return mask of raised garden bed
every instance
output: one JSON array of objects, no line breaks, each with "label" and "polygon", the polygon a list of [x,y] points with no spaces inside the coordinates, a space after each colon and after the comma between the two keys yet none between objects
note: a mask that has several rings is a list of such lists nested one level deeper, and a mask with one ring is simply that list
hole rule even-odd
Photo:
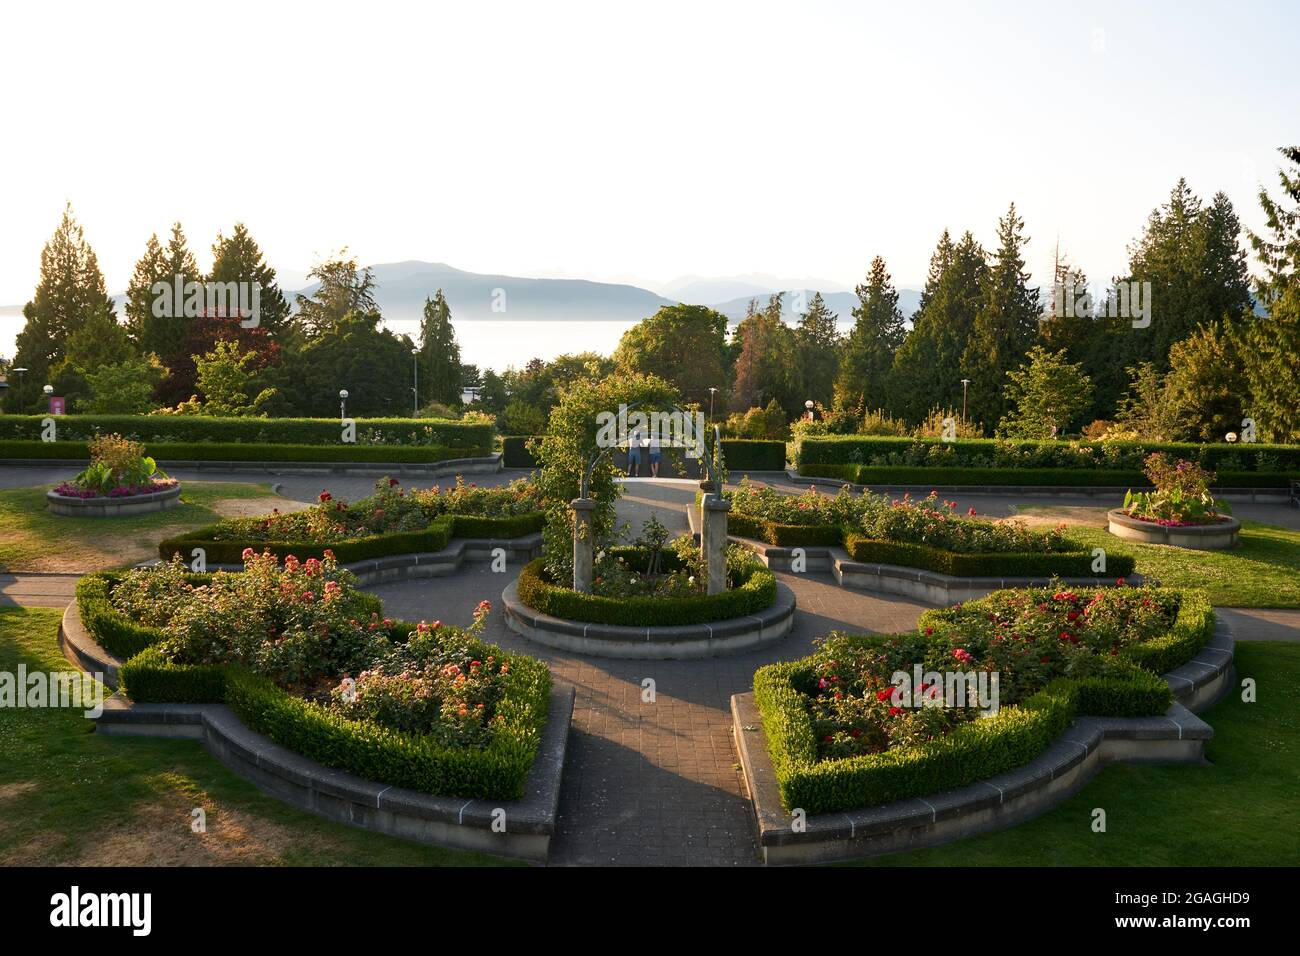
[{"label": "raised garden bed", "polygon": [[180,504],[181,487],[178,482],[159,490],[130,495],[82,497],[61,494],[54,490],[46,493],[47,509],[50,513],[66,517],[97,518],[125,517],[175,508]]},{"label": "raised garden bed", "polygon": [[[840,637],[806,660],[763,667],[755,676],[754,694],[732,698],[736,740],[757,814],[760,843],[768,862],[816,862],[862,856],[937,843],[1019,822],[1073,793],[1108,760],[1200,760],[1211,729],[1188,712],[1207,706],[1231,683],[1232,643],[1198,593],[1143,589],[1090,599],[1070,592],[1008,592],[958,608],[927,612],[916,634]],[[944,726],[890,693],[894,686],[877,672],[884,663],[923,653],[928,671],[956,641],[957,666],[978,670],[997,664],[1011,700],[989,717],[937,709]],[[1022,659],[1013,632],[1033,630]],[[1081,624],[1081,605],[1099,617],[1096,628]],[[1069,626],[1070,642],[1037,632]],[[1010,642],[996,651],[998,634]],[[839,709],[842,685],[847,709]]]},{"label": "raised garden bed", "polygon": [[1239,544],[1240,523],[1232,517],[1224,516],[1214,521],[1197,524],[1164,524],[1133,517],[1124,513],[1121,509],[1113,509],[1107,512],[1109,532],[1119,538],[1150,544],[1160,544],[1197,550],[1222,550],[1235,547]]}]

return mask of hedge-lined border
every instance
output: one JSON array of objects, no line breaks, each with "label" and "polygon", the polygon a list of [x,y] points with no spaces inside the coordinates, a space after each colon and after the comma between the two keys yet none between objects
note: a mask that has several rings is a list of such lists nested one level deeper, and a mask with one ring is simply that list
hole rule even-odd
[{"label": "hedge-lined border", "polygon": [[[1176,457],[1195,461],[1216,471],[1225,460],[1251,463],[1229,471],[1259,472],[1259,457],[1275,458],[1283,471],[1300,471],[1300,445],[1252,443],[1230,445],[1176,442],[1071,442],[1060,440],[957,439],[952,441],[906,437],[849,435],[809,437],[801,442],[797,457],[800,470],[806,465],[868,465],[870,457],[903,453],[912,448],[925,449],[926,456],[939,455],[952,460],[950,465],[935,464],[931,467],[966,467],[972,459],[991,458],[1004,449],[1036,456],[1045,461],[1044,467],[1068,470],[1097,470],[1097,466],[1069,461],[1071,447],[1095,451],[1100,460],[1110,451],[1132,455],[1133,461],[1124,471],[1140,471],[1141,460],[1151,453],[1163,451]],[[1068,460],[1052,462],[1055,457]]]},{"label": "hedge-lined border", "polygon": [[581,593],[549,583],[544,578],[544,559],[537,559],[526,565],[520,572],[517,584],[520,602],[535,611],[564,620],[629,627],[656,627],[696,625],[743,617],[765,610],[777,601],[776,575],[756,563],[738,586],[721,593],[667,599],[644,597],[617,598]]},{"label": "hedge-lined border", "polygon": [[[339,443],[330,445],[207,443],[159,443],[149,443],[147,450],[157,461],[268,462],[433,464],[489,455],[487,448],[452,448],[444,446],[363,445]],[[71,461],[89,460],[88,444],[81,441],[60,441],[0,440],[0,459]]]},{"label": "hedge-lined border", "polygon": [[344,564],[394,555],[441,551],[454,538],[512,539],[539,532],[544,525],[545,517],[541,511],[506,517],[488,517],[448,514],[436,518],[422,531],[395,532],[341,540],[331,543],[283,541],[219,540],[210,537],[220,525],[209,525],[160,542],[158,549],[161,560],[168,560],[178,552],[187,561],[195,548],[203,548],[207,562],[214,564],[241,564],[244,550],[249,547],[259,554],[268,550],[277,557],[322,558],[326,550],[332,551],[339,563]]},{"label": "hedge-lined border", "polygon": [[[969,486],[1144,487],[1149,487],[1149,481],[1138,471],[1058,468],[979,468],[936,466],[877,466],[846,464],[807,464],[799,467],[799,476],[834,479],[867,486],[927,485],[935,487]],[[1297,473],[1275,472],[1223,471],[1216,475],[1216,487],[1233,488],[1286,488]]]},{"label": "hedge-lined border", "polygon": [[[728,514],[728,533],[780,547],[844,547],[851,560],[864,563],[886,564],[935,572],[956,577],[1069,577],[1093,575],[1091,551],[1034,553],[990,552],[972,553],[954,552],[925,545],[872,539],[837,525],[790,525],[734,512]],[[1107,556],[1108,576],[1127,577],[1134,572],[1136,560],[1128,555]]]},{"label": "hedge-lined border", "polygon": [[[84,442],[95,435],[114,433],[150,444],[228,443],[258,445],[337,445],[342,426],[337,419],[139,415],[72,415],[58,416],[58,429],[68,438]],[[487,448],[492,444],[492,426],[484,423],[437,419],[381,418],[356,418],[355,423],[359,439],[364,442],[372,431],[382,432],[383,446],[445,446],[463,450]],[[0,439],[27,439],[41,434],[45,415],[0,415]]]},{"label": "hedge-lined border", "polygon": [[786,444],[781,441],[765,440],[733,439],[723,438],[722,449],[724,465],[728,471],[738,472],[749,471],[784,471],[786,467]]},{"label": "hedge-lined border", "polygon": [[[795,682],[808,675],[813,657],[759,668],[754,677],[754,699],[761,716],[783,805],[788,809],[798,807],[810,815],[852,810],[959,788],[1028,763],[1045,750],[1078,715],[1127,717],[1158,716],[1172,703],[1172,694],[1161,674],[1191,660],[1212,636],[1215,624],[1212,607],[1200,592],[1182,591],[1176,619],[1168,634],[1125,649],[1120,655],[1135,667],[1122,677],[1057,678],[1017,706],[1002,708],[996,716],[960,725],[955,731],[920,746],[855,757],[817,761],[813,723]],[[862,635],[850,639],[869,644],[887,641],[894,635]],[[925,627],[930,611],[923,614],[918,626]]]},{"label": "hedge-lined border", "polygon": [[[119,671],[120,689],[135,703],[226,703],[248,728],[313,761],[370,780],[437,795],[484,799],[518,799],[522,797],[547,717],[551,681],[547,665],[531,657],[506,653],[494,645],[478,644],[470,650],[480,658],[492,655],[510,664],[496,712],[505,718],[482,751],[441,747],[422,736],[390,730],[373,723],[345,718],[325,707],[288,694],[263,677],[232,665],[178,665],[167,660],[157,646],[164,636],[161,630],[140,626],[112,607],[108,595],[118,575],[96,574],[78,583],[78,612],[88,633],[108,652],[127,659]],[[389,632],[396,637],[413,630],[415,625],[396,621]],[[205,583],[211,575],[192,575],[191,583]],[[382,613],[382,603],[371,595],[361,596],[376,605]]]},{"label": "hedge-lined border", "polygon": [[507,468],[523,468],[534,469],[540,467],[540,463],[528,446],[529,441],[540,440],[541,436],[504,436],[502,440],[502,456],[503,466]]}]

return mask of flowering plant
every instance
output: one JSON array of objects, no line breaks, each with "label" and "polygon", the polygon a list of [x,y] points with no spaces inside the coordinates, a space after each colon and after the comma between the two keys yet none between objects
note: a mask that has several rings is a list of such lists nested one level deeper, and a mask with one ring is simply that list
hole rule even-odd
[{"label": "flowering plant", "polygon": [[1210,493],[1209,488],[1215,478],[1213,473],[1192,462],[1180,459],[1173,463],[1163,451],[1149,455],[1145,461],[1143,471],[1154,487],[1153,492],[1126,492],[1122,512],[1130,517],[1169,526],[1213,523],[1222,520],[1222,516],[1231,514],[1231,508],[1226,502],[1216,501]]},{"label": "flowering plant", "polygon": [[69,482],[63,482],[54,489],[55,493],[68,497],[86,498],[105,497],[121,498],[161,491],[175,486],[177,482],[159,469],[154,459],[145,455],[143,445],[114,434],[96,436],[89,441],[90,465]]},{"label": "flowering plant", "polygon": [[933,490],[925,499],[913,500],[908,493],[891,501],[887,507],[877,507],[864,514],[860,527],[869,538],[896,542],[922,544],[948,551],[966,553],[1052,553],[1073,550],[1076,546],[1059,528],[1049,531],[1032,531],[1021,520],[993,521],[978,518],[974,508],[968,509],[965,516],[958,515],[956,501],[941,500]]},{"label": "flowering plant", "polygon": [[[977,706],[907,706],[890,680],[896,672],[913,673],[918,664],[923,674],[952,672],[997,674],[999,706],[1015,705],[1035,693],[1055,678],[1101,675],[1123,666],[1117,659],[1125,648],[1169,632],[1180,606],[1175,593],[1147,587],[1087,590],[1052,587],[999,591],[977,601],[925,612],[915,633],[872,640],[833,633],[807,676],[804,687],[821,758],[851,756],[918,744],[944,734],[979,715]],[[913,705],[939,694],[934,682],[913,688]]]}]

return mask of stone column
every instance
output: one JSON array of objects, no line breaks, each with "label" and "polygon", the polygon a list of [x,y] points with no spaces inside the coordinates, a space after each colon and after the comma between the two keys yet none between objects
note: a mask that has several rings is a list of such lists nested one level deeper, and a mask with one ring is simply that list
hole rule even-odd
[{"label": "stone column", "polygon": [[706,494],[702,502],[702,528],[701,543],[706,571],[707,594],[723,593],[727,588],[725,551],[727,544],[727,513],[730,507],[729,503],[722,495]]},{"label": "stone column", "polygon": [[573,589],[580,593],[591,593],[592,587],[594,556],[594,538],[592,530],[592,517],[596,504],[594,499],[579,498],[570,502],[574,515],[574,547],[573,558],[574,574]]}]

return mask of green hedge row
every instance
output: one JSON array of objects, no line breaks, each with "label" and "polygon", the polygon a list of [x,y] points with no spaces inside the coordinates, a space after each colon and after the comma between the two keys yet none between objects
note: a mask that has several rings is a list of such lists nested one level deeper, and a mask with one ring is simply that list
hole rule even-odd
[{"label": "green hedge row", "polygon": [[786,447],[784,442],[766,440],[722,439],[722,447],[724,466],[730,472],[757,471],[784,471],[786,466]]},{"label": "green hedge row", "polygon": [[757,613],[775,604],[777,593],[775,576],[765,568],[754,566],[739,586],[715,595],[697,595],[669,599],[645,597],[617,598],[578,593],[569,588],[552,584],[543,579],[544,559],[538,559],[523,567],[518,578],[518,591],[521,602],[541,613],[568,620],[633,627],[692,625],[736,618]]},{"label": "green hedge row", "polygon": [[323,557],[326,550],[332,550],[338,563],[344,564],[400,554],[429,553],[443,550],[453,538],[512,539],[540,531],[546,518],[541,511],[522,515],[496,518],[460,515],[443,515],[433,520],[427,528],[421,531],[393,532],[326,543],[285,541],[217,540],[212,537],[221,525],[206,526],[160,542],[158,549],[162,560],[170,560],[173,554],[179,553],[183,561],[189,561],[194,548],[203,548],[209,564],[243,564],[243,550],[251,548],[258,553],[268,550],[280,558],[293,555],[301,559]]},{"label": "green hedge row", "polygon": [[[311,445],[200,443],[186,444],[170,443],[150,443],[145,451],[160,462],[191,461],[318,462],[365,463],[429,463],[471,457],[486,457],[489,453],[486,448],[451,448],[440,446],[363,445],[357,444]],[[0,440],[0,459],[89,460],[89,451],[85,441],[63,441],[53,442]]]},{"label": "green hedge row", "polygon": [[507,468],[539,468],[540,464],[531,450],[527,447],[527,443],[541,436],[507,436],[502,439],[502,446],[503,466]]},{"label": "green hedge row", "polygon": [[[1140,471],[1056,468],[988,468],[909,466],[878,466],[843,464],[808,464],[800,467],[799,473],[804,476],[832,478],[866,486],[912,485],[925,486],[1084,486],[1149,487],[1149,483]],[[1216,478],[1217,487],[1268,488],[1287,488],[1291,479],[1297,476],[1281,472],[1219,471]]]},{"label": "green hedge row", "polygon": [[[66,415],[57,417],[59,437],[82,442],[98,434],[114,433],[149,444],[226,443],[245,444],[338,445],[341,432],[340,420],[333,419],[134,415]],[[489,448],[493,439],[491,425],[436,419],[375,418],[355,420],[358,444],[444,446],[463,450]],[[0,415],[0,439],[40,439],[45,415]]]},{"label": "green hedge row", "polygon": [[[754,679],[755,702],[761,715],[783,804],[787,809],[801,808],[810,814],[844,811],[960,788],[1025,764],[1037,757],[1080,715],[1131,717],[1160,715],[1169,707],[1173,696],[1159,673],[1132,665],[1118,673],[1073,680],[1058,678],[1017,706],[1002,708],[995,716],[962,724],[955,731],[919,746],[842,759],[820,760],[805,696],[797,689],[811,681],[811,658],[759,668]],[[1202,597],[1185,591],[1177,620],[1169,635],[1129,649],[1128,660],[1176,666],[1194,657],[1213,631],[1213,615]],[[870,635],[842,639],[851,642],[879,642],[891,635]]]},{"label": "green hedge row", "polygon": [[[964,553],[947,551],[922,544],[886,541],[851,533],[845,536],[844,546],[852,561],[897,565],[960,577],[1077,577],[1100,576],[1092,570],[1093,557],[1089,551],[1046,553]],[[1105,578],[1127,577],[1133,573],[1136,561],[1131,555],[1107,554]]]},{"label": "green hedge row", "polygon": [[[233,666],[173,664],[155,646],[162,632],[134,624],[106,602],[113,575],[92,575],[98,585],[77,596],[89,632],[106,649],[125,633],[141,644],[120,669],[121,688],[131,700],[141,703],[227,703],[248,728],[307,758],[366,779],[439,795],[483,799],[521,799],[548,715],[551,680],[547,666],[534,658],[505,654],[495,646],[481,645],[475,656],[504,658],[511,665],[495,713],[504,718],[496,728],[487,747],[480,750],[440,747],[420,735],[397,732],[369,722],[348,719],[323,706],[289,695],[267,679]],[[413,626],[395,622],[389,636],[410,631]],[[376,610],[382,614],[382,602],[373,597]],[[195,583],[208,578],[195,575]]]},{"label": "green hedge row", "polygon": [[953,441],[886,436],[849,436],[808,437],[801,442],[796,460],[801,471],[808,465],[859,465],[933,467],[1101,469],[1140,472],[1145,456],[1161,450],[1174,457],[1195,461],[1210,469],[1229,472],[1300,473],[1300,445],[1200,443],[1030,441],[1026,440],[960,439]]},{"label": "green hedge row", "polygon": [[844,529],[837,525],[802,525],[784,524],[736,512],[728,512],[728,533],[782,547],[811,546],[839,546],[844,538]]}]

